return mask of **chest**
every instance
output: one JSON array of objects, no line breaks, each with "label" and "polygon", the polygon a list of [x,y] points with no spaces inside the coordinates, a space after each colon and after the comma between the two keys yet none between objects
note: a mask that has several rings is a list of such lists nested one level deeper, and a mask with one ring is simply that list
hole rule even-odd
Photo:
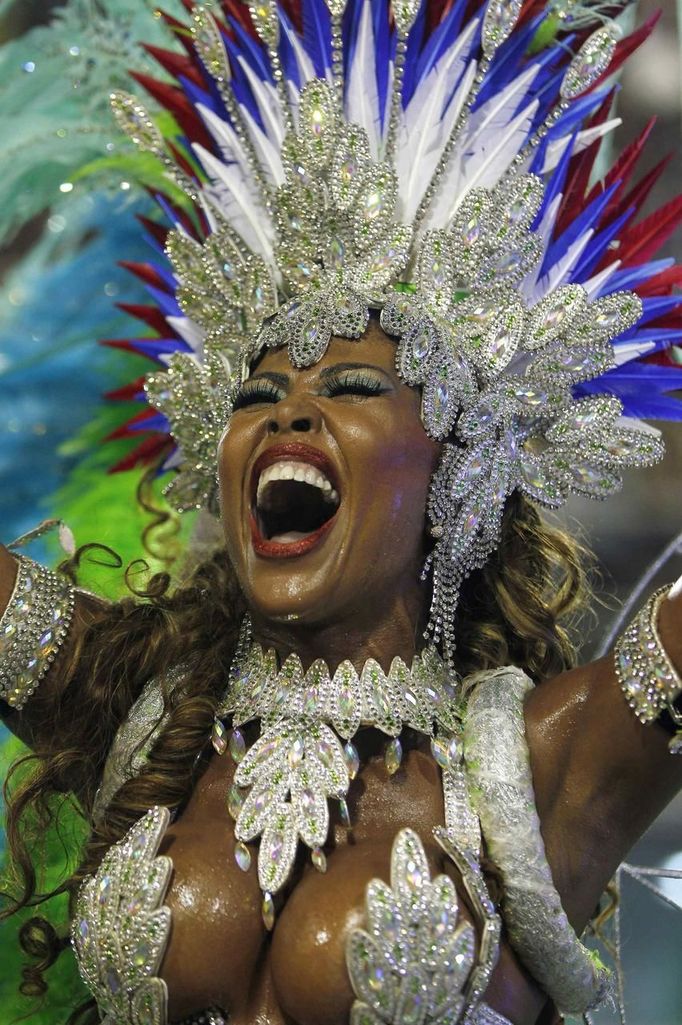
[{"label": "chest", "polygon": [[174,871],[166,902],[172,913],[172,932],[161,971],[169,986],[171,1022],[210,1005],[224,1007],[234,1025],[294,1023],[298,1025],[339,1025],[346,1023],[353,998],[345,964],[345,942],[349,930],[361,923],[366,885],[373,878],[389,879],[391,845],[397,832],[408,824],[422,836],[435,869],[442,871],[443,863],[430,840],[433,828],[443,822],[443,800],[439,769],[425,751],[409,749],[397,774],[389,776],[380,753],[369,753],[349,793],[350,829],[344,827],[334,806],[324,874],[315,869],[306,855],[299,856],[293,881],[276,899],[277,917],[271,934],[263,926],[255,854],[248,871],[241,871],[235,860],[234,826],[226,805],[234,769],[228,758],[213,758],[180,819],[168,830],[161,850],[172,858]]}]

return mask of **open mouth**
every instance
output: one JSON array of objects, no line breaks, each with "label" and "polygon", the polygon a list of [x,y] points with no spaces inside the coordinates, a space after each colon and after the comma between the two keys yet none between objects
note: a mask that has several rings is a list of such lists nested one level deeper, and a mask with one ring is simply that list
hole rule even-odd
[{"label": "open mouth", "polygon": [[276,558],[298,556],[313,549],[331,529],[340,505],[340,496],[324,465],[326,461],[321,453],[314,453],[315,465],[307,458],[286,458],[283,452],[278,457],[275,450],[270,450],[254,466],[251,524],[253,546],[257,554]]}]

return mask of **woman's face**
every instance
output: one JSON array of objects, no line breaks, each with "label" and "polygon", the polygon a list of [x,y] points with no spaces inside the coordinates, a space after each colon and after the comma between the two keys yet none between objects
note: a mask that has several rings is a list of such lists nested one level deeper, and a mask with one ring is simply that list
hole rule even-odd
[{"label": "woman's face", "polygon": [[374,322],[360,341],[334,339],[320,362],[303,371],[292,367],[285,348],[267,351],[242,390],[219,449],[219,469],[223,520],[229,555],[250,608],[265,620],[322,624],[376,613],[377,603],[419,590],[418,577],[424,555],[425,511],[429,482],[441,448],[426,435],[420,420],[420,393],[400,382],[395,369],[395,345]]}]

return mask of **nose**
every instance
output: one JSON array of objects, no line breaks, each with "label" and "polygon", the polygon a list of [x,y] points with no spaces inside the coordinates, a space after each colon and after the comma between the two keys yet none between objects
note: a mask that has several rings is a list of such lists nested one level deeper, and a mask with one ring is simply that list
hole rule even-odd
[{"label": "nose", "polygon": [[268,424],[268,433],[272,434],[287,433],[310,433],[319,431],[322,425],[322,419],[320,411],[316,404],[305,397],[289,395],[272,406]]}]

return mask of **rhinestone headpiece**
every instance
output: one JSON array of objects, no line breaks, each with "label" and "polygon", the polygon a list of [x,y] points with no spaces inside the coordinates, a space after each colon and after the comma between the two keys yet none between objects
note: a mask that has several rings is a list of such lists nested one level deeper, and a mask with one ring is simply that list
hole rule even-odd
[{"label": "rhinestone headpiece", "polygon": [[163,467],[179,471],[167,493],[178,509],[216,508],[215,451],[231,412],[232,397],[263,348],[286,346],[294,367],[308,367],[322,358],[333,336],[360,338],[375,310],[385,333],[396,339],[397,370],[404,383],[421,388],[423,427],[445,445],[427,508],[436,544],[424,572],[433,571],[434,595],[429,631],[450,658],[454,648],[453,615],[462,581],[497,546],[504,503],[515,489],[547,507],[558,508],[571,492],[602,498],[619,488],[621,466],[647,466],[663,455],[659,433],[635,418],[665,415],[663,395],[652,415],[631,370],[662,345],[662,334],[646,327],[653,319],[645,285],[665,267],[628,261],[626,227],[633,210],[622,210],[617,173],[585,201],[586,153],[610,127],[603,79],[619,60],[619,27],[602,16],[595,31],[590,3],[553,5],[532,21],[521,15],[521,0],[492,0],[473,12],[462,0],[437,11],[411,0],[303,0],[301,7],[265,0],[245,8],[226,3],[224,22],[202,5],[193,7],[191,30],[181,35],[188,56],[168,61],[183,89],[144,82],[176,117],[184,138],[168,142],[137,98],[119,92],[111,97],[117,122],[138,146],[156,156],[188,199],[190,212],[161,199],[174,224],[164,241],[169,268],[143,267],[169,331],[155,358],[165,368],[146,379],[146,395],[155,412],[139,426],[169,432],[176,446]]}]

